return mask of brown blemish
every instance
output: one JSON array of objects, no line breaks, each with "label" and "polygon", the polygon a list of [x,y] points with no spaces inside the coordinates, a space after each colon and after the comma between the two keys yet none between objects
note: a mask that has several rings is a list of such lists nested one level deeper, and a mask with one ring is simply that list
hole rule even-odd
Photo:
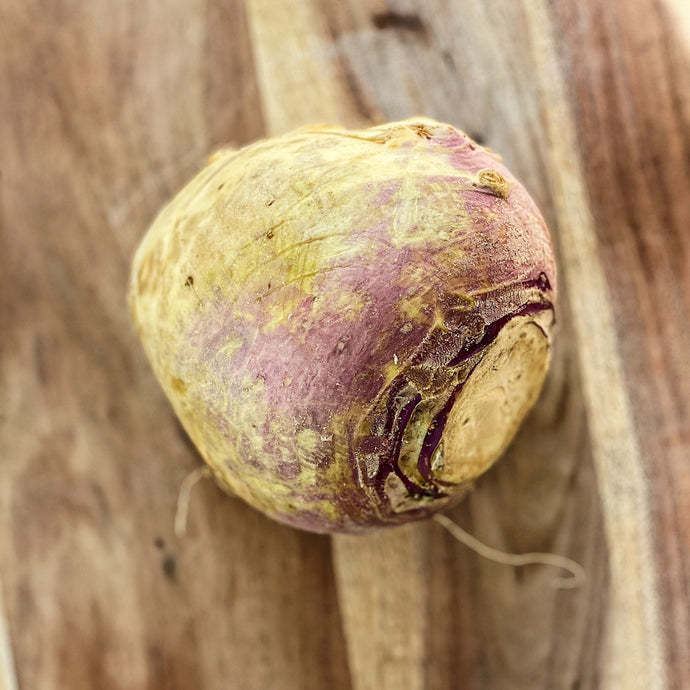
[{"label": "brown blemish", "polygon": [[430,129],[422,123],[415,123],[410,125],[410,127],[419,137],[424,138],[429,140],[432,139],[432,135]]},{"label": "brown blemish", "polygon": [[187,384],[181,379],[176,377],[171,377],[171,387],[176,393],[183,394],[187,391]]},{"label": "brown blemish", "polygon": [[275,230],[271,229],[267,231],[266,236],[267,239],[272,239],[274,236],[274,231]]},{"label": "brown blemish", "polygon": [[193,276],[189,275],[185,281],[184,286],[192,289],[196,297],[199,307],[202,304],[197,291],[195,287],[194,286],[194,280]]},{"label": "brown blemish", "polygon": [[512,185],[498,172],[492,169],[483,169],[477,173],[475,179],[472,183],[473,187],[480,189],[500,198],[507,198]]}]

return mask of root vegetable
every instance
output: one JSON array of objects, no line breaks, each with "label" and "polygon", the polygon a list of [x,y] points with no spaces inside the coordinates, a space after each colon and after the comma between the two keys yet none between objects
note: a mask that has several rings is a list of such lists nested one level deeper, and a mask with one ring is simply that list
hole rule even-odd
[{"label": "root vegetable", "polygon": [[416,119],[358,131],[312,127],[235,151],[221,151],[160,213],[134,256],[129,299],[135,323],[154,371],[181,421],[221,485],[271,517],[297,527],[320,532],[354,532],[426,518],[460,498],[465,487],[499,458],[539,394],[548,367],[555,302],[555,263],[546,225],[531,198],[495,155],[452,127],[427,119]]}]

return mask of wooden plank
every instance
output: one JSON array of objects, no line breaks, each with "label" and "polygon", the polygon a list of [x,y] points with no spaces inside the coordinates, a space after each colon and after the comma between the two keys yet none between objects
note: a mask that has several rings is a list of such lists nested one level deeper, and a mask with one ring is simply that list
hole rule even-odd
[{"label": "wooden plank", "polygon": [[84,688],[345,688],[349,685],[328,540],[279,527],[209,485],[198,486],[192,497],[187,538],[178,542],[172,534],[175,503],[182,478],[199,463],[159,390],[130,325],[125,302],[130,256],[155,211],[222,140],[240,144],[261,134],[263,125],[242,3],[217,2],[97,2],[71,7],[50,2],[3,2],[0,11],[0,169],[0,229],[4,279],[0,296],[0,458],[0,570],[21,689]]},{"label": "wooden plank", "polygon": [[[557,65],[554,38],[546,8],[528,4],[535,61],[535,76],[541,87],[544,118],[544,134],[549,150],[547,162],[554,200],[560,221],[559,241],[571,294],[579,296],[571,304],[589,426],[607,537],[611,580],[608,608],[608,628],[602,665],[602,684],[608,688],[665,688],[666,684],[656,574],[653,564],[648,488],[623,377],[621,357],[615,331],[612,305],[598,251],[593,221],[590,215],[573,122]],[[597,333],[596,344],[590,335]]]},{"label": "wooden plank", "polygon": [[400,688],[420,690],[426,687],[426,669],[427,587],[424,579],[428,575],[425,556],[427,552],[425,540],[429,531],[415,524],[385,532],[364,536],[334,536],[334,562],[353,685],[357,689]]},{"label": "wooden plank", "polygon": [[265,113],[268,135],[278,135],[303,125],[339,123],[351,126],[356,125],[356,117],[350,105],[347,92],[339,78],[338,65],[329,43],[323,20],[311,1],[275,3],[270,0],[246,0],[250,34],[257,68],[262,104]]},{"label": "wooden plank", "polygon": [[690,198],[686,192],[690,173],[690,21],[686,3],[641,1],[633,3],[563,3],[556,14],[561,30],[563,59],[579,67],[567,73],[570,99],[576,106],[577,136],[583,159],[584,178],[592,209],[597,247],[612,297],[612,317],[621,345],[621,361],[634,427],[634,436],[644,459],[644,476],[651,492],[654,553],[646,556],[656,566],[665,636],[664,643],[669,687],[690,687],[690,507],[690,366],[687,354],[690,350]]}]

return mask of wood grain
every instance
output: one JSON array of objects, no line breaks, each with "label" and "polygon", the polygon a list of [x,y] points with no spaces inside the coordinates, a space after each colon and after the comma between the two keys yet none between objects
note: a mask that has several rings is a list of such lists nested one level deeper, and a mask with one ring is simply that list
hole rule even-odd
[{"label": "wood grain", "polygon": [[[530,6],[530,19],[539,43],[536,47],[536,71],[544,92],[544,133],[550,152],[548,163],[554,200],[560,221],[559,237],[567,281],[578,298],[571,303],[586,406],[606,530],[611,578],[608,628],[602,673],[603,687],[640,688],[659,688],[667,686],[663,664],[660,616],[653,563],[648,489],[625,387],[610,298],[597,248],[592,219],[587,211],[587,202],[582,175],[578,162],[574,128],[562,87],[562,78],[555,67],[555,46],[548,29],[548,15]],[[591,338],[591,331],[599,334],[595,345]]]},{"label": "wood grain", "polygon": [[[0,464],[0,574],[9,644],[0,644],[0,684],[12,689],[150,688],[365,689],[690,688],[690,195],[690,18],[681,0],[578,1],[324,0],[93,1],[0,0],[0,207]],[[537,566],[514,569],[483,561],[460,546],[434,522],[366,536],[331,540],[278,526],[204,482],[193,490],[186,539],[173,536],[174,507],[181,481],[200,462],[159,390],[130,326],[124,298],[131,254],[159,206],[223,143],[235,146],[317,120],[354,126],[417,114],[449,121],[499,152],[535,197],[554,235],[561,275],[558,342],[544,394],[506,456],[449,515],[485,543],[514,552],[542,550],[566,554],[585,565],[588,585],[574,592],[553,589],[554,570]]]},{"label": "wood grain", "polygon": [[681,24],[672,3],[640,2],[629,5],[616,2],[605,6],[592,3],[584,7],[565,4],[559,21],[564,28],[564,52],[568,59],[583,66],[568,79],[572,103],[576,103],[584,165],[601,262],[606,266],[625,379],[634,421],[634,435],[644,459],[644,469],[651,492],[655,562],[664,623],[664,649],[671,688],[690,687],[690,364],[687,354],[690,350],[690,198],[687,193],[690,168],[690,45],[687,40],[689,24]]},{"label": "wood grain", "polygon": [[[2,5],[1,101],[14,105],[2,118],[1,228],[3,261],[1,370],[2,396],[0,567],[20,688],[301,688],[347,687],[348,677],[328,540],[279,527],[209,486],[197,487],[190,512],[188,538],[177,542],[172,533],[175,502],[182,478],[199,462],[158,389],[131,328],[124,302],[131,254],[155,211],[222,140],[241,144],[262,132],[262,118],[242,4],[95,2],[80,6],[20,2]],[[221,81],[216,70],[232,75]]]}]

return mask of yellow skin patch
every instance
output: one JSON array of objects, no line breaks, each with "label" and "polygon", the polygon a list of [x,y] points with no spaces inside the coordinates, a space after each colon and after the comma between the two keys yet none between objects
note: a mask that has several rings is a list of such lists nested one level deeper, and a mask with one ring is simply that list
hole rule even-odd
[{"label": "yellow skin patch", "polygon": [[[305,129],[237,151],[223,150],[160,212],[134,258],[129,298],[134,320],[150,361],[179,418],[221,485],[276,519],[317,531],[355,531],[426,517],[460,495],[461,485],[488,467],[504,449],[538,393],[547,366],[555,289],[555,266],[548,232],[533,202],[496,156],[448,125],[421,118],[355,132],[325,127]],[[486,397],[485,384],[501,391],[502,372],[488,377],[481,363],[493,352],[508,381],[501,415],[477,414],[472,432],[457,430],[458,416]],[[514,342],[522,354],[512,356],[514,324],[537,322],[526,346],[521,337]]]}]

